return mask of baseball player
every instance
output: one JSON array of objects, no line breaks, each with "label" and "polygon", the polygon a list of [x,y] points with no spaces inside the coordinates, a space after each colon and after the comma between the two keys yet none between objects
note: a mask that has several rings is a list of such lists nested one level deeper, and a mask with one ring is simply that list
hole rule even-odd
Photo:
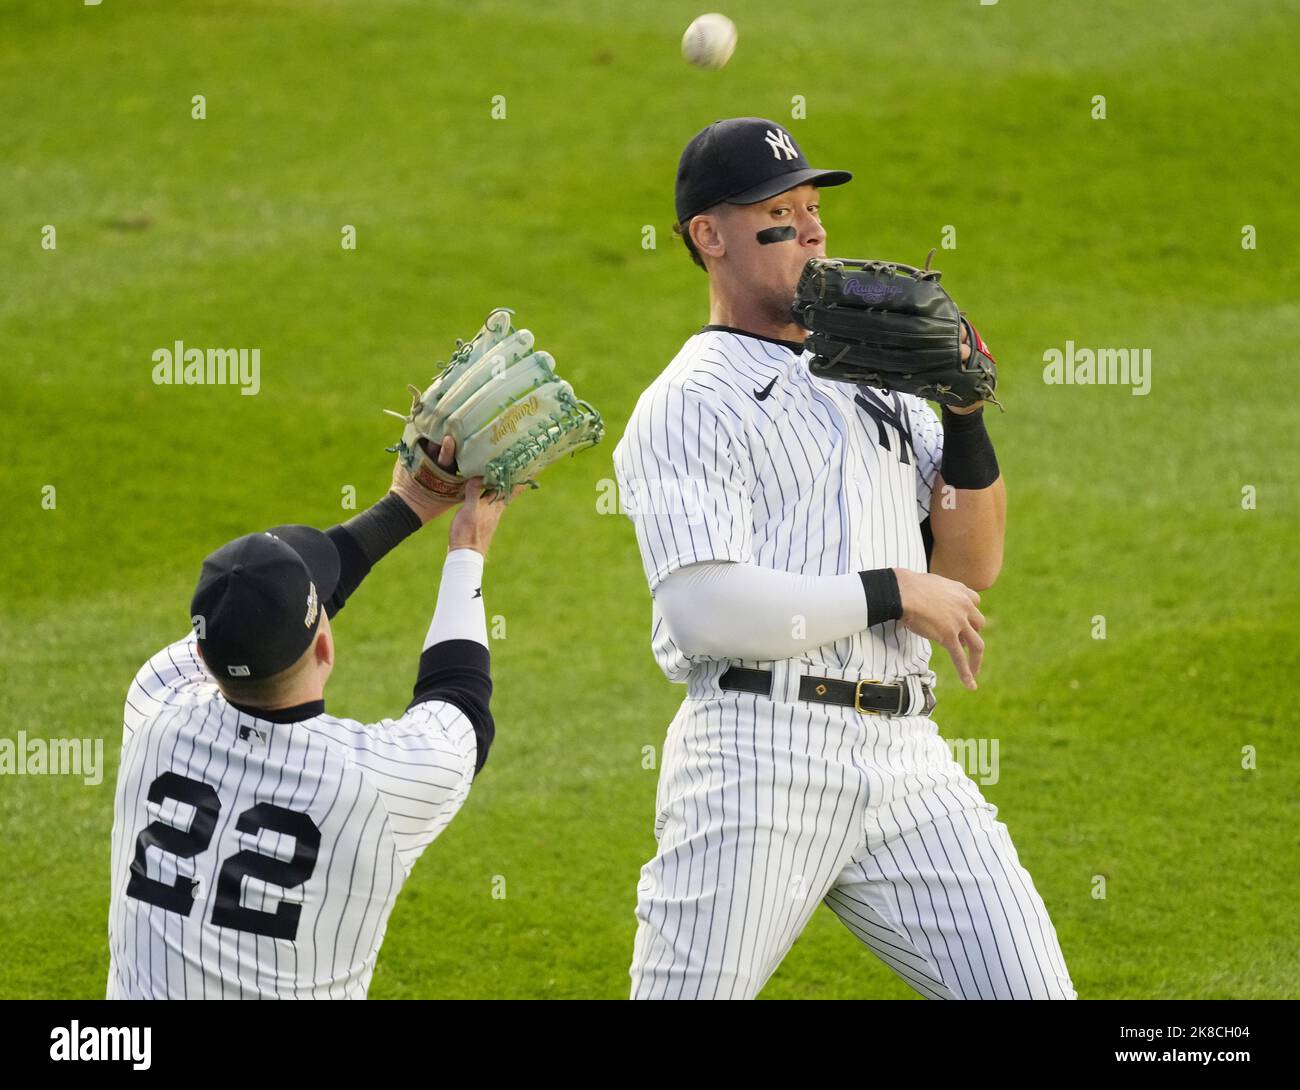
[{"label": "baseball player", "polygon": [[[486,627],[481,592],[484,557],[505,504],[478,499],[481,477],[467,481],[467,498],[453,519],[436,607],[419,660],[413,698],[400,716],[366,724],[326,713],[322,694],[336,657],[331,621],[376,562],[418,528],[454,507],[417,486],[399,462],[389,494],[368,510],[324,532],[305,526],[284,526],[232,540],[206,557],[191,606],[194,631],[155,654],[139,671],[127,692],[112,841],[108,998],[365,998],[395,898],[422,852],[453,819],[486,757],[494,734]],[[455,443],[448,437],[438,454],[441,465],[453,466]]]},{"label": "baseball player", "polygon": [[933,998],[1076,997],[1049,915],[993,807],[951,756],[936,727],[929,640],[946,648],[964,685],[975,690],[983,652],[978,589],[990,587],[1000,570],[1005,516],[1004,487],[979,405],[937,416],[919,397],[813,378],[789,307],[804,263],[826,253],[819,191],[849,182],[850,173],[812,169],[786,129],[762,118],[715,122],[691,139],[681,157],[676,184],[677,231],[709,280],[710,316],[639,400],[613,458],[653,598],[651,648],[666,676],[688,687],[665,741],[656,804],[657,855],[641,870],[631,977],[633,998],[751,998],[761,990],[821,901],[920,995]]}]

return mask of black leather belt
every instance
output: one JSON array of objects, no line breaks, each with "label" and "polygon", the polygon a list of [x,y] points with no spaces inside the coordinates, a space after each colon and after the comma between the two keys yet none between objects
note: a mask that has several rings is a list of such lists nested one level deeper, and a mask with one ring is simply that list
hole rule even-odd
[{"label": "black leather belt", "polygon": [[[905,683],[882,683],[870,680],[852,681],[805,675],[800,678],[798,698],[809,702],[852,707],[860,713],[876,715],[906,715],[910,691]],[[719,686],[725,690],[745,692],[771,697],[772,671],[731,666],[719,677]],[[927,715],[934,709],[936,700],[929,686],[921,684],[924,706],[914,714]]]}]

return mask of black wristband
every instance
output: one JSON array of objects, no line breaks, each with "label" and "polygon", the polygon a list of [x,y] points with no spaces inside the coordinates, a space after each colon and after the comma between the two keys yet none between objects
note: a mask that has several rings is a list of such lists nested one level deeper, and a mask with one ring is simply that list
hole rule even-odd
[{"label": "black wristband", "polygon": [[868,614],[868,627],[889,621],[901,619],[902,615],[901,595],[896,574],[892,567],[859,572],[866,598]]},{"label": "black wristband", "polygon": [[1001,474],[991,439],[985,427],[983,407],[970,414],[954,414],[945,405],[942,409],[944,441],[940,472],[945,483],[957,489],[978,490],[991,486]]}]

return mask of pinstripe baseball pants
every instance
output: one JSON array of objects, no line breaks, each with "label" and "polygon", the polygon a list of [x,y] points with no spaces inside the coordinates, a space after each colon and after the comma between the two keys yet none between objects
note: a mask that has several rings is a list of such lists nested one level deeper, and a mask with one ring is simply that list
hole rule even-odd
[{"label": "pinstripe baseball pants", "polygon": [[997,813],[951,754],[928,717],[871,717],[843,708],[727,693],[684,701],[667,732],[656,803],[657,854],[641,871],[636,912],[638,924],[631,970],[632,998],[751,998],[759,994],[821,901],[828,905],[861,941],[922,996],[934,998],[1076,998],[1052,922]]}]

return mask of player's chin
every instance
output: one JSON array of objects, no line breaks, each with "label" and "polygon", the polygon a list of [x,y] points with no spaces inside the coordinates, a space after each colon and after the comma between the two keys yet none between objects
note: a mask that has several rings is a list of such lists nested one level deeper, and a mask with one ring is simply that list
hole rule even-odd
[{"label": "player's chin", "polygon": [[805,257],[788,270],[779,286],[778,291],[788,303],[793,300],[797,288],[807,261],[809,257]]}]

